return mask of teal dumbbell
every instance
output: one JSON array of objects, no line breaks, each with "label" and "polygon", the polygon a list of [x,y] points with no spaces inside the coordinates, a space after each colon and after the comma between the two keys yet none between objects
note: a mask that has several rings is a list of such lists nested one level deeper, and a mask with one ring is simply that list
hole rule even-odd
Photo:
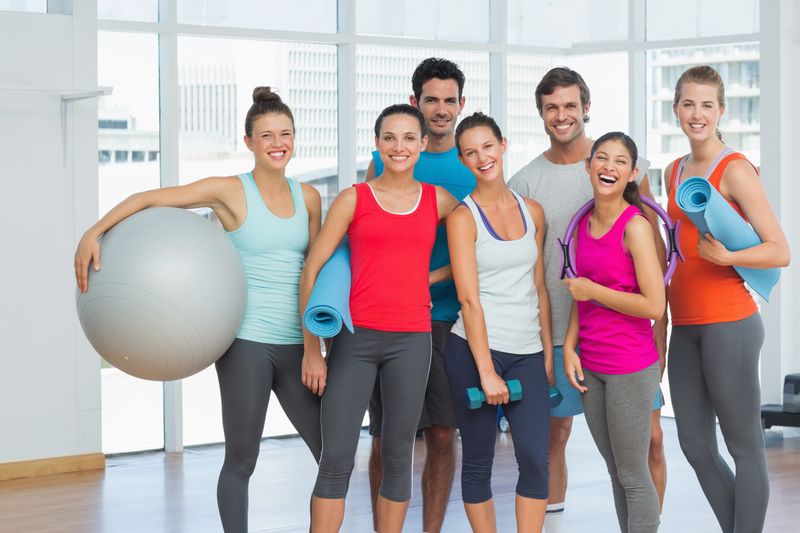
[{"label": "teal dumbbell", "polygon": [[554,408],[558,406],[563,401],[563,397],[559,389],[554,386],[550,386],[548,390],[549,398],[550,408]]},{"label": "teal dumbbell", "polygon": [[[486,397],[483,391],[476,387],[468,387],[466,391],[467,404],[470,409],[476,409],[486,402]],[[522,399],[522,388],[519,380],[514,379],[506,382],[509,393],[509,397],[510,401],[516,401]]]}]

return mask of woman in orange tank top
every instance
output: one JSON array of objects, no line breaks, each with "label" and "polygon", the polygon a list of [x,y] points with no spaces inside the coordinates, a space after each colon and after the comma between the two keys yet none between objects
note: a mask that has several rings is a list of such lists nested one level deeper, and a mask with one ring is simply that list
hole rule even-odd
[{"label": "woman in orange tank top", "polygon": [[[788,265],[790,255],[786,239],[772,210],[755,168],[743,155],[727,149],[716,128],[725,109],[724,88],[719,74],[709,66],[696,66],[683,73],[676,84],[673,108],[681,128],[688,138],[692,152],[668,166],[665,171],[668,181],[668,213],[682,222],[681,246],[686,260],[678,266],[669,288],[669,305],[673,323],[669,352],[669,380],[681,448],[694,469],[723,532],[756,532],[762,530],[767,507],[769,490],[764,441],[761,428],[758,362],[764,331],[756,303],[733,267],[770,268]],[[702,235],[675,204],[675,193],[680,179],[703,175],[741,215],[752,224],[763,243],[748,249],[731,252],[709,234]],[[727,447],[735,461],[735,472],[730,469],[719,453],[716,438],[715,415],[718,419]]]}]

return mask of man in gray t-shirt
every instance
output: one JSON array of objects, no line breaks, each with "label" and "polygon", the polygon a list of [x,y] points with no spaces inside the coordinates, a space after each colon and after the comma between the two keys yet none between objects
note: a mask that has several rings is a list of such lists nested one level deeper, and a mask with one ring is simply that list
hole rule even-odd
[{"label": "man in gray t-shirt", "polygon": [[[564,67],[559,67],[551,70],[543,77],[536,89],[536,104],[550,140],[550,148],[541,154],[517,172],[508,183],[510,188],[520,194],[535,200],[543,206],[546,220],[546,233],[543,250],[546,282],[551,304],[554,356],[554,369],[556,384],[563,396],[562,404],[551,410],[549,455],[550,463],[550,492],[547,509],[549,513],[563,510],[567,484],[565,449],[571,430],[573,416],[583,412],[580,393],[570,385],[563,370],[563,345],[565,338],[572,302],[570,294],[560,279],[562,255],[557,239],[562,238],[573,215],[582,205],[594,196],[585,164],[593,142],[586,136],[584,125],[588,120],[590,101],[589,90],[580,74]],[[653,424],[650,452],[650,469],[661,503],[665,492],[666,474],[660,423],[660,408],[663,403],[660,391],[654,403]],[[666,317],[654,325],[655,341],[664,367],[666,348]],[[640,194],[652,198],[647,173],[649,162],[639,157],[637,161]],[[648,215],[655,232],[659,232],[657,218],[648,208]],[[659,254],[664,255],[663,241],[656,239],[660,246]]]}]

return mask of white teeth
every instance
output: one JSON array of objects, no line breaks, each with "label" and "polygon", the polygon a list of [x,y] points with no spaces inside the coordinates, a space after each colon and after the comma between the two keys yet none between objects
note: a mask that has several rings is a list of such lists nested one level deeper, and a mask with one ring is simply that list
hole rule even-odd
[{"label": "white teeth", "polygon": [[279,158],[283,157],[286,153],[285,151],[279,151],[277,152],[271,152],[267,155],[269,155],[272,157]]},{"label": "white teeth", "polygon": [[409,157],[407,156],[391,155],[393,156],[390,156],[391,159],[397,161],[404,161]]},{"label": "white teeth", "polygon": [[477,168],[482,171],[486,171],[494,167],[496,163],[492,162],[488,164]]},{"label": "white teeth", "polygon": [[599,178],[601,182],[606,183],[613,184],[617,182],[617,179],[612,176],[607,175],[603,174],[599,174]]},{"label": "white teeth", "polygon": [[696,123],[689,123],[690,127],[694,128],[699,129],[705,126],[704,124]]},{"label": "white teeth", "polygon": [[569,128],[570,126],[570,124],[564,124],[562,125],[558,125],[554,127],[558,130],[565,130]]}]

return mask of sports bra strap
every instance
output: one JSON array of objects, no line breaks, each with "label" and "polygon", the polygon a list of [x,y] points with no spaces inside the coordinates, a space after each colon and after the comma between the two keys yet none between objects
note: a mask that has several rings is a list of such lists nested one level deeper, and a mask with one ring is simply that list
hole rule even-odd
[{"label": "sports bra strap", "polygon": [[[718,155],[706,172],[704,176],[704,179],[708,180],[716,168],[724,158],[734,152],[731,148],[726,146]],[[677,168],[675,183],[675,187],[679,187],[683,170],[687,159],[688,161],[689,153],[681,158]]]}]

